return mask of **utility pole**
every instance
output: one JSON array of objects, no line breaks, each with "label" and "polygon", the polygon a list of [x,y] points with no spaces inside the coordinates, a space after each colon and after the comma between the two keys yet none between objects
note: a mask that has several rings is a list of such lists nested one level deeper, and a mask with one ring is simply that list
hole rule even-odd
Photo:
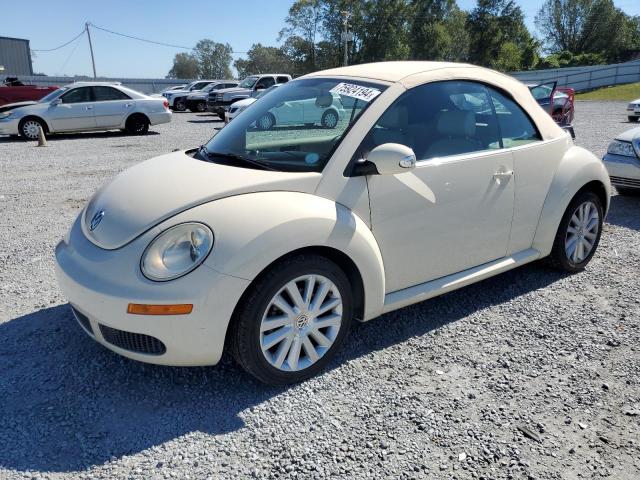
[{"label": "utility pole", "polygon": [[94,55],[89,27],[89,23],[87,21],[85,24],[86,33],[87,32],[90,50],[92,63],[94,80],[96,77],[97,79],[96,71]]},{"label": "utility pole", "polygon": [[350,14],[348,11],[345,10],[341,12],[343,16],[343,30],[344,52],[344,56],[343,65],[346,66],[348,65],[348,21]]}]

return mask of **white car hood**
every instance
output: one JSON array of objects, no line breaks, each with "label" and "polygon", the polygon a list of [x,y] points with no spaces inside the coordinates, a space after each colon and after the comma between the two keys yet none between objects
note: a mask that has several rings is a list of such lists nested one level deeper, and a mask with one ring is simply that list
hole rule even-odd
[{"label": "white car hood", "polygon": [[237,108],[244,107],[250,105],[256,101],[256,99],[251,97],[249,98],[243,99],[236,102],[234,102],[232,106]]},{"label": "white car hood", "polygon": [[[99,247],[110,250],[120,248],[151,228],[174,215],[198,205],[229,196],[262,191],[291,191],[313,193],[322,177],[320,173],[288,172],[277,172],[222,165],[194,159],[183,152],[174,152],[141,163],[122,172],[97,192],[83,211],[81,220],[82,228],[87,238]],[[102,211],[105,211],[101,220],[94,230],[90,230],[91,220]]]},{"label": "white car hood", "polygon": [[636,139],[640,138],[640,127],[636,127],[617,135],[615,138],[619,140],[630,142],[634,141]]}]

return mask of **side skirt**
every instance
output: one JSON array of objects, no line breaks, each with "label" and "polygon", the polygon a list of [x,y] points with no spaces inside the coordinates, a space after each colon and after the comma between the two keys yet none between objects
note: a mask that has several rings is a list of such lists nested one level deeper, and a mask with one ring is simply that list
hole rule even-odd
[{"label": "side skirt", "polygon": [[412,304],[417,303],[496,275],[533,261],[540,258],[540,251],[531,248],[511,255],[470,269],[397,291],[386,294],[382,313],[386,313]]}]

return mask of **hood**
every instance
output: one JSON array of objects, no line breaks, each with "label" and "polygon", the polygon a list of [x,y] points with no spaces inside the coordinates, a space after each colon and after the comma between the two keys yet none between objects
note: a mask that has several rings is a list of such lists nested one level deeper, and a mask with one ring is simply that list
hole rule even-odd
[{"label": "hood", "polygon": [[636,127],[619,134],[615,137],[618,140],[624,141],[631,142],[635,139],[636,139],[640,138],[640,127]]},{"label": "hood", "polygon": [[[143,233],[165,220],[192,207],[218,199],[239,194],[268,191],[291,191],[313,193],[322,177],[320,173],[269,171],[223,165],[197,160],[182,152],[173,152],[141,163],[122,172],[97,192],[83,211],[81,222],[83,231],[89,240],[101,248],[110,250],[122,247]],[[99,224],[92,232],[89,228],[89,222],[101,211],[105,212]]]},{"label": "hood", "polygon": [[233,103],[231,107],[237,108],[244,107],[250,105],[256,101],[256,99],[251,97],[250,98],[246,98]]},{"label": "hood", "polygon": [[26,106],[37,104],[39,102],[33,101],[21,101],[23,102],[18,102],[7,104],[0,106],[0,112],[3,112]]},{"label": "hood", "polygon": [[217,90],[216,93],[231,94],[239,93],[240,94],[248,94],[253,90],[244,88],[236,87],[230,87],[232,88],[221,89]]},{"label": "hood", "polygon": [[204,99],[208,97],[209,92],[197,91],[193,91],[189,96],[188,94],[187,99]]}]

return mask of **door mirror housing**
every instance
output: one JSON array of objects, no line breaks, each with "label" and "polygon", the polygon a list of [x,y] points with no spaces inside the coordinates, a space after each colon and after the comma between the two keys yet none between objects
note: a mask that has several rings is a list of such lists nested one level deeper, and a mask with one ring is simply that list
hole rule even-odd
[{"label": "door mirror housing", "polygon": [[367,155],[367,161],[374,164],[378,173],[382,175],[392,175],[407,172],[413,170],[416,164],[416,156],[412,149],[402,144],[390,143],[386,143],[376,147]]},{"label": "door mirror housing", "polygon": [[59,98],[56,99],[50,102],[51,107],[52,106],[56,106],[62,103],[62,100]]}]

